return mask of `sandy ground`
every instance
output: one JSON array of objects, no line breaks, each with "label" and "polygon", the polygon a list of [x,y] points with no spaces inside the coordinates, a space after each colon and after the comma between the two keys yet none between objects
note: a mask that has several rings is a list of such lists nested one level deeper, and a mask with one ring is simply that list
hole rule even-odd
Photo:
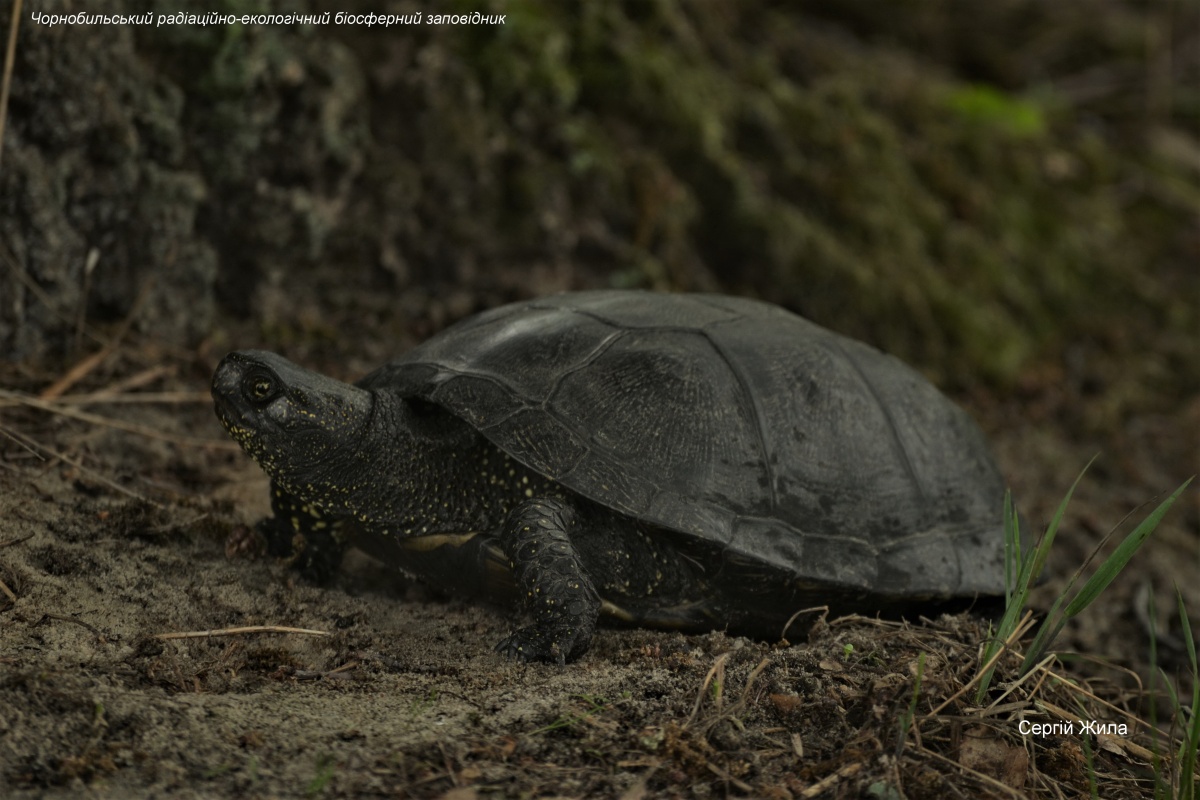
[{"label": "sandy ground", "polygon": [[[465,798],[499,796],[704,797],[730,795],[939,797],[952,790],[985,796],[999,790],[948,763],[920,757],[911,737],[900,747],[895,728],[912,695],[915,656],[894,627],[850,620],[817,627],[808,643],[762,643],[724,636],[604,629],[582,661],[564,668],[508,663],[491,648],[511,628],[510,612],[473,606],[403,582],[364,556],[351,556],[332,587],[310,587],[258,552],[248,527],[266,511],[266,478],[227,441],[205,403],[126,403],[70,406],[162,432],[164,440],[28,408],[0,407],[0,556],[0,577],[13,597],[0,596],[0,791],[5,797],[110,796],[211,797],[388,796]],[[1045,520],[1087,458],[1103,452],[1076,495],[1041,603],[1125,512],[1176,486],[1193,470],[1199,405],[1179,403],[1166,413],[1133,420],[1109,438],[1070,439],[1051,410],[1038,419],[1029,396],[1006,405],[976,397],[968,403],[983,422],[1029,519]],[[1200,515],[1193,490],[1127,572],[1059,644],[1145,671],[1148,637],[1134,605],[1144,586],[1156,595],[1169,645],[1176,582],[1200,619],[1196,544]],[[982,632],[978,618],[965,615],[930,621],[931,640],[955,644],[940,669],[972,654]],[[1079,751],[1079,737],[1047,742],[1021,785],[1030,792],[1056,768],[1044,753]],[[267,625],[322,631],[324,635],[256,633],[164,640],[162,634]],[[183,368],[183,377],[143,390],[206,391],[203,363]],[[1083,792],[1081,760],[1058,777]],[[9,385],[40,389],[40,376],[12,373]],[[1138,772],[1137,762],[1107,755],[1106,769]],[[1123,672],[1101,670],[1118,687],[1132,682]],[[927,681],[933,687],[938,660],[931,654]]]}]

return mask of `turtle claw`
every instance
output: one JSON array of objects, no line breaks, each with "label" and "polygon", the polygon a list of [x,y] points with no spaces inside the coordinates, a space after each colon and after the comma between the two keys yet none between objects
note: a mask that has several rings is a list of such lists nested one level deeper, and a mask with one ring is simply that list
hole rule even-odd
[{"label": "turtle claw", "polygon": [[553,634],[542,632],[532,625],[518,630],[499,642],[494,650],[509,659],[523,662],[542,661],[564,666],[569,648],[565,651]]}]

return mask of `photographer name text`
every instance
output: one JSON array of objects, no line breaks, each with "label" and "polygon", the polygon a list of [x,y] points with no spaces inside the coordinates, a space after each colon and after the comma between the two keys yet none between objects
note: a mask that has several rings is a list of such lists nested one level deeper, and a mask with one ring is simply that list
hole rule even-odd
[{"label": "photographer name text", "polygon": [[1044,736],[1051,735],[1065,736],[1084,735],[1106,735],[1126,737],[1129,735],[1129,726],[1125,723],[1084,720],[1044,723],[1021,720],[1018,725],[1019,734]]}]

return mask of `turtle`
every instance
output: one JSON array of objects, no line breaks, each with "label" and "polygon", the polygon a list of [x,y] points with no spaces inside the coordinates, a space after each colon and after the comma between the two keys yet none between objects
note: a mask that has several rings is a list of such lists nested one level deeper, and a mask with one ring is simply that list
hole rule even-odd
[{"label": "turtle", "polygon": [[226,430],[272,479],[272,515],[258,524],[274,554],[287,557],[310,578],[327,580],[350,544],[441,590],[496,603],[523,602],[532,621],[501,640],[495,650],[517,660],[565,663],[586,653],[600,617],[625,625],[695,632],[718,630],[767,639],[780,637],[799,610],[822,606],[841,612],[877,612],[1003,594],[1003,481],[981,430],[968,414],[902,361],[767,302],[733,296],[596,289],[507,304],[464,319],[351,385],[311,372],[274,353],[249,349],[228,354],[211,380],[216,413]]}]

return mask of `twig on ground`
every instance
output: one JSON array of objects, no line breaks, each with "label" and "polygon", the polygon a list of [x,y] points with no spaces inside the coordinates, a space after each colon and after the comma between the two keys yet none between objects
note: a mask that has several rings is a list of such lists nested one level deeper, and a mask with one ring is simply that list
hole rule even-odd
[{"label": "twig on ground", "polygon": [[42,624],[51,619],[75,624],[81,626],[90,632],[102,642],[107,642],[106,637],[99,629],[92,625],[79,619],[69,616],[52,613],[44,613],[36,624]]},{"label": "twig on ground", "polygon": [[0,399],[12,400],[18,404],[86,422],[110,427],[132,433],[169,442],[180,445],[236,452],[240,449],[235,443],[216,440],[174,435],[146,426],[115,419],[68,407],[55,402],[49,402],[20,393],[6,390],[0,390]]},{"label": "twig on ground", "polygon": [[285,633],[318,636],[330,636],[329,632],[317,630],[297,628],[282,626],[265,625],[261,626],[248,626],[200,631],[178,632],[155,634],[153,638],[161,640],[173,640],[199,638],[206,638],[264,633]]},{"label": "twig on ground", "polygon": [[117,483],[106,476],[86,466],[76,459],[37,442],[29,437],[14,431],[10,431],[5,434],[22,444],[27,448],[35,452],[39,451],[43,454],[68,464],[91,478],[120,493],[132,498],[160,508],[166,508],[163,505]]},{"label": "twig on ground", "polygon": [[[111,394],[98,392],[78,395],[65,395],[53,401],[55,405],[61,406],[163,404],[208,404],[213,402],[210,392],[173,391],[175,392],[146,392]],[[0,400],[0,408],[19,406],[25,404],[16,400]]]},{"label": "twig on ground", "polygon": [[14,0],[10,22],[9,40],[5,55],[3,78],[0,84],[0,158],[3,153],[3,143],[7,108],[13,69],[15,61],[15,54],[22,4],[22,0]]},{"label": "twig on ground", "polygon": [[799,796],[803,798],[814,798],[820,795],[843,779],[853,776],[864,768],[864,764],[860,762],[855,762],[842,767],[801,792]]}]

